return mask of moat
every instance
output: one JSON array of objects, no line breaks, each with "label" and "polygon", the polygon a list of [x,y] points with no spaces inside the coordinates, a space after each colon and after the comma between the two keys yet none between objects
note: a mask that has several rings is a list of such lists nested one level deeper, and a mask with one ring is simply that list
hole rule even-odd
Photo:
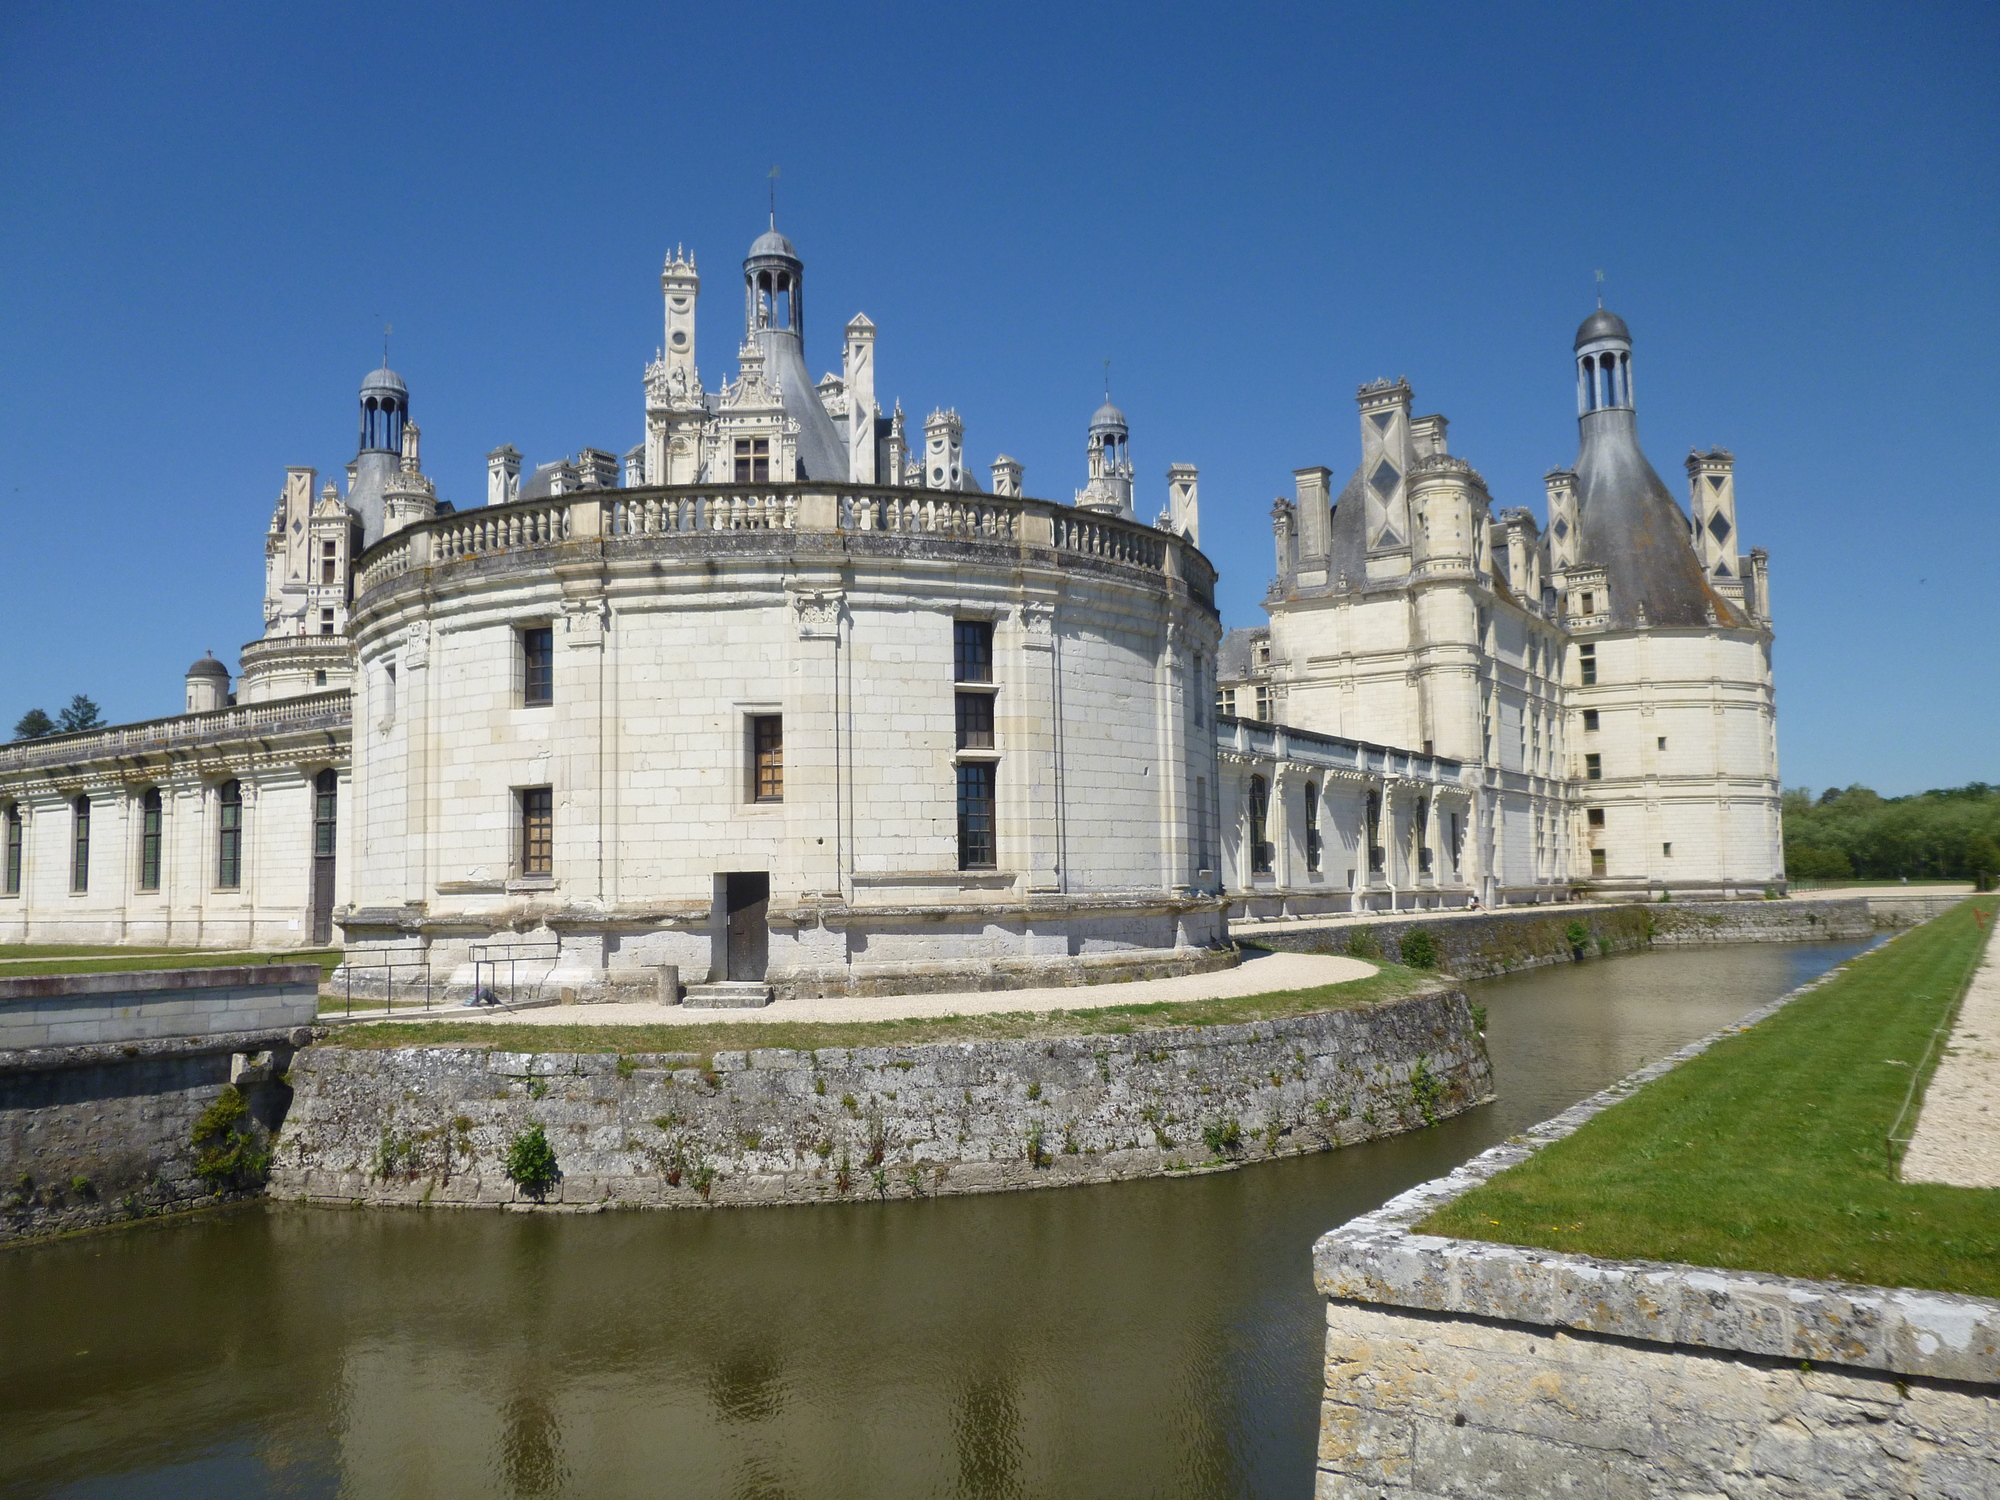
[{"label": "moat", "polygon": [[1046,1191],[840,1207],[566,1216],[258,1206],[0,1252],[0,1407],[8,1416],[0,1495],[535,1496],[1304,1496],[1312,1485],[1324,1316],[1309,1264],[1314,1237],[1863,950],[1862,943],[1734,946],[1612,957],[1467,985],[1487,1014],[1498,1102],[1414,1135],[1212,1175]]}]

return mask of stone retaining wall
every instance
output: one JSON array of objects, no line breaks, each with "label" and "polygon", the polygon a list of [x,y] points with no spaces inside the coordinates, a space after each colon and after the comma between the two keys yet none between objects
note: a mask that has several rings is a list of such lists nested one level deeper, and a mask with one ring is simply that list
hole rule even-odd
[{"label": "stone retaining wall", "polygon": [[220,1191],[196,1174],[195,1122],[232,1083],[243,1094],[251,1119],[265,1134],[279,1127],[290,1095],[282,1076],[294,1049],[310,1039],[310,1030],[298,1029],[226,1032],[204,1037],[0,1051],[0,1240],[35,1236],[211,1204],[262,1191],[258,1183]]},{"label": "stone retaining wall", "polygon": [[317,964],[281,964],[0,978],[0,1051],[108,1043],[306,1026],[314,1021],[322,972]]},{"label": "stone retaining wall", "polygon": [[[925,1044],[896,1047],[645,1055],[499,1053],[457,1046],[370,1051],[323,1044],[300,1053],[291,1069],[296,1098],[273,1165],[273,1196],[389,1204],[705,1207],[996,1191],[1164,1174],[1328,1149],[1415,1128],[1489,1098],[1491,1070],[1462,992],[1442,990],[1380,1005],[1236,1025],[1169,1027],[1102,1037]],[[544,1127],[562,1176],[542,1197],[522,1192],[502,1170],[509,1144],[535,1124]]]},{"label": "stone retaining wall", "polygon": [[1402,943],[1412,931],[1427,931],[1436,949],[1436,967],[1459,979],[1482,978],[1604,954],[1639,950],[1648,946],[1752,941],[1775,942],[1819,941],[1871,936],[1875,929],[1866,899],[1821,901],[1663,903],[1604,906],[1549,906],[1474,913],[1412,913],[1381,921],[1353,921],[1292,929],[1260,930],[1241,939],[1249,945],[1295,952],[1348,953],[1408,962]]},{"label": "stone retaining wall", "polygon": [[1324,1236],[1315,1247],[1315,1279],[1329,1306],[1317,1497],[1327,1500],[1574,1496],[1757,1500],[1799,1496],[1928,1497],[2000,1495],[2000,1301],[1651,1262],[1618,1261],[1417,1233],[1413,1227],[1444,1204],[1520,1161],[1723,1036],[1760,1020],[1823,977],[1543,1124]]}]

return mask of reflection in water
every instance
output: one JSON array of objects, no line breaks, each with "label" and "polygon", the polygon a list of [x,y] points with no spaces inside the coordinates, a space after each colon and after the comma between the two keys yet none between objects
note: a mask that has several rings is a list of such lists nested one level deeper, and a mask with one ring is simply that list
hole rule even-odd
[{"label": "reflection in water", "polygon": [[734,1497],[1299,1496],[1311,1486],[1323,1317],[1309,1278],[1315,1236],[1781,992],[1855,951],[1852,946],[1749,946],[1633,955],[1481,982],[1500,1102],[1413,1136],[1226,1174],[1030,1193],[814,1208],[556,1216],[259,1206],[0,1254],[1,1496],[727,1496]]}]

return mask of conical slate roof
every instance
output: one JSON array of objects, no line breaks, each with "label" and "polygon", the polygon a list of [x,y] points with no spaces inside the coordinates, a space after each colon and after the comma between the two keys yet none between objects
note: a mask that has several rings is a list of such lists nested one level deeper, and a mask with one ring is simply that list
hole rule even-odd
[{"label": "conical slate roof", "polygon": [[1690,542],[1687,517],[1643,454],[1636,435],[1636,413],[1629,408],[1605,408],[1581,418],[1581,445],[1576,466],[1583,561],[1605,567],[1613,629],[1647,626],[1700,626],[1713,620],[1726,625],[1744,624],[1734,609],[1710,588]]}]

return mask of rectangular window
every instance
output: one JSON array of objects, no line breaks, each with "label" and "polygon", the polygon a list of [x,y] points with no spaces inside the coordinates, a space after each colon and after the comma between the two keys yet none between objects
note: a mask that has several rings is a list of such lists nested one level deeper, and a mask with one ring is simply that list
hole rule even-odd
[{"label": "rectangular window", "polygon": [[321,576],[321,585],[334,585],[338,583],[337,543],[330,540],[322,543]]},{"label": "rectangular window", "polygon": [[552,876],[553,860],[553,812],[552,787],[524,788],[520,793],[521,825],[521,871],[524,876]]},{"label": "rectangular window", "polygon": [[1593,614],[1595,601],[1593,592],[1585,591],[1581,597],[1581,613],[1586,616]]},{"label": "rectangular window", "polygon": [[240,782],[233,780],[222,785],[217,792],[218,820],[217,887],[228,889],[238,888],[241,882],[242,824],[243,806]]},{"label": "rectangular window", "polygon": [[980,692],[961,692],[956,695],[956,718],[957,746],[961,749],[991,749],[994,745],[994,702],[992,694]]},{"label": "rectangular window", "polygon": [[1592,828],[1603,828],[1605,824],[1605,810],[1601,808],[1589,808],[1587,812],[1587,825]]},{"label": "rectangular window", "polygon": [[1672,857],[1672,849],[1673,847],[1671,842],[1663,842],[1662,847],[1662,853],[1664,857]]},{"label": "rectangular window", "polygon": [[1216,712],[1220,715],[1234,716],[1236,711],[1234,688],[1221,688],[1217,690],[1216,701]]},{"label": "rectangular window", "polygon": [[330,608],[323,608],[320,612],[320,634],[325,635],[332,635],[336,633],[335,626],[335,611]]},{"label": "rectangular window", "polygon": [[1309,781],[1304,787],[1304,826],[1306,869],[1310,872],[1319,872],[1321,868],[1322,844],[1319,824],[1318,787]]},{"label": "rectangular window", "polygon": [[9,895],[19,895],[22,884],[23,842],[23,822],[18,805],[9,805],[5,815],[4,891]]},{"label": "rectangular window", "polygon": [[1195,781],[1195,788],[1190,814],[1192,824],[1190,842],[1197,873],[1213,870],[1207,836],[1209,826],[1206,779],[1198,776]]},{"label": "rectangular window", "polygon": [[1582,717],[1585,732],[1597,732],[1600,728],[1600,721],[1599,710],[1584,710]]},{"label": "rectangular window", "polygon": [[1667,748],[1667,738],[1663,736],[1657,738],[1657,749],[1664,752]]},{"label": "rectangular window", "polygon": [[1599,849],[1594,849],[1590,851],[1591,859],[1591,874],[1601,876],[1607,873],[1606,851]]},{"label": "rectangular window", "polygon": [[1593,780],[1602,780],[1601,755],[1594,753],[1585,755],[1585,771],[1586,779]]},{"label": "rectangular window", "polygon": [[751,722],[753,755],[752,797],[756,802],[782,802],[784,789],[782,716],[778,715],[754,716]]},{"label": "rectangular window", "polygon": [[769,438],[737,439],[734,444],[734,479],[739,484],[768,482],[770,475],[770,449]]},{"label": "rectangular window", "polygon": [[1597,681],[1597,665],[1594,645],[1584,645],[1579,648],[1579,655],[1581,684],[1585,686],[1595,685]]},{"label": "rectangular window", "polygon": [[1272,722],[1271,701],[1271,694],[1268,686],[1260,684],[1256,687],[1256,716],[1259,722]]},{"label": "rectangular window", "polygon": [[1267,837],[1268,825],[1268,784],[1263,776],[1252,776],[1249,784],[1250,862],[1252,874],[1272,874],[1274,852]]},{"label": "rectangular window", "polygon": [[142,891],[158,891],[161,883],[163,816],[163,802],[161,794],[156,787],[143,794],[141,806],[141,852],[139,886]]},{"label": "rectangular window", "polygon": [[991,683],[993,679],[993,627],[990,621],[954,621],[954,681],[965,683]]},{"label": "rectangular window", "polygon": [[1369,792],[1367,800],[1366,823],[1364,835],[1368,842],[1368,868],[1371,873],[1381,873],[1385,866],[1385,849],[1380,842],[1382,809],[1379,793]]},{"label": "rectangular window", "polygon": [[957,768],[957,794],[959,869],[995,868],[997,863],[995,804],[997,767],[990,762],[963,764]]},{"label": "rectangular window", "polygon": [[521,633],[523,657],[523,706],[545,706],[553,703],[553,628],[548,626],[526,628]]},{"label": "rectangular window", "polygon": [[73,804],[73,837],[71,887],[74,892],[85,892],[88,888],[91,811],[89,797],[76,798]]}]

